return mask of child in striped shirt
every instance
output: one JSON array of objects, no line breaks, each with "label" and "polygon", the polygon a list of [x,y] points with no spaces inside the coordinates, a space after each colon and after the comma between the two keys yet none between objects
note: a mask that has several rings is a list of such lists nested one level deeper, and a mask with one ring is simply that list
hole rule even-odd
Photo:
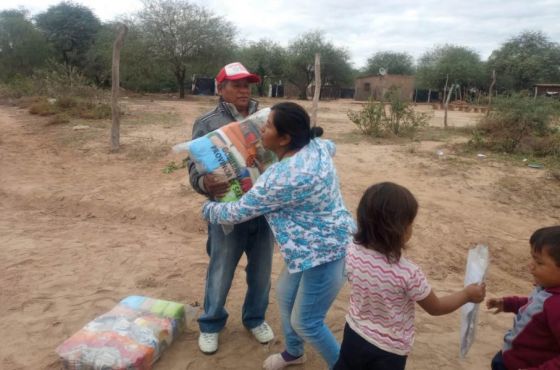
[{"label": "child in striped shirt", "polygon": [[485,285],[472,284],[459,291],[443,297],[438,297],[431,288],[420,268],[401,254],[412,234],[413,223],[418,209],[418,203],[408,189],[393,183],[385,182],[374,185],[367,189],[359,204],[357,212],[358,230],[354,237],[354,243],[348,249],[346,264],[348,279],[351,285],[350,306],[346,321],[339,359],[334,368],[335,370],[386,369],[396,370],[405,368],[407,356],[411,349],[414,337],[414,319],[415,301],[430,315],[443,315],[453,312],[467,302],[479,303],[485,298]]}]

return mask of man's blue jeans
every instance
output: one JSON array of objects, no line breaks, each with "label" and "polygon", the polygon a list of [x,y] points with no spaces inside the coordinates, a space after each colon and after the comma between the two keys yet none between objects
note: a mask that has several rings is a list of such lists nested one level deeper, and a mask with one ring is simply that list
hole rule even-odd
[{"label": "man's blue jeans", "polygon": [[286,351],[293,356],[301,356],[304,352],[304,342],[311,344],[322,356],[331,369],[339,357],[340,346],[336,339],[324,322],[325,316],[345,281],[344,272],[345,258],[328,263],[300,272],[290,274],[285,267],[277,284],[277,299],[280,307],[281,321],[286,343]]},{"label": "man's blue jeans", "polygon": [[247,254],[246,280],[248,287],[242,311],[242,321],[247,328],[252,329],[263,323],[269,302],[270,280],[273,251],[273,236],[265,218],[261,217],[236,225],[229,234],[225,235],[222,226],[217,224],[208,224],[208,231],[207,252],[210,257],[206,280],[204,304],[204,312],[198,320],[201,333],[215,333],[221,331],[225,325],[229,314],[224,307],[232,282],[237,265],[243,253]]}]

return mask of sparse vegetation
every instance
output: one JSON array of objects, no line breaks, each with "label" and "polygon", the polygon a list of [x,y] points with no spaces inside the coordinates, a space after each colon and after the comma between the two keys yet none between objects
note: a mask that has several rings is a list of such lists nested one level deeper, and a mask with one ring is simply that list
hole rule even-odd
[{"label": "sparse vegetation", "polygon": [[61,99],[56,99],[38,98],[28,106],[29,112],[32,114],[43,116],[54,116],[58,118],[54,119],[51,119],[51,123],[68,123],[70,118],[95,119],[109,119],[111,116],[111,108],[108,104],[100,102],[93,102],[88,100],[68,97],[64,97]]},{"label": "sparse vegetation", "polygon": [[159,159],[163,157],[170,152],[170,144],[166,142],[160,142],[156,141],[152,138],[146,138],[142,140],[136,140],[129,145],[124,146],[127,157],[132,160],[139,161],[150,161]]},{"label": "sparse vegetation", "polygon": [[378,102],[371,100],[365,105],[363,110],[359,112],[348,111],[347,116],[358,128],[365,136],[380,137],[394,136],[401,137],[413,137],[418,129],[427,125],[428,117],[427,113],[421,113],[415,112],[411,105],[401,99],[398,90],[391,88],[387,95],[389,113],[388,114],[384,102]]},{"label": "sparse vegetation", "polygon": [[541,157],[550,156],[560,160],[560,128],[559,124],[560,110],[560,102],[551,99],[543,98],[534,99],[523,95],[514,95],[497,99],[493,108],[487,117],[483,118],[472,134],[469,145],[474,148],[480,148],[512,154],[517,153]]},{"label": "sparse vegetation", "polygon": [[162,171],[165,174],[170,174],[179,169],[180,167],[174,162],[176,161],[171,161],[166,165]]}]

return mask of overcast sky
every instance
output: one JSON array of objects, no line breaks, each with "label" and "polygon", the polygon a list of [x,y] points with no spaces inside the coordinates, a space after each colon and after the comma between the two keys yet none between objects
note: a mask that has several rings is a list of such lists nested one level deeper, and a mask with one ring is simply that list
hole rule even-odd
[{"label": "overcast sky", "polygon": [[[379,51],[405,51],[417,58],[435,45],[447,43],[469,47],[477,52],[485,59],[505,41],[525,30],[542,30],[553,42],[560,42],[560,0],[464,0],[460,1],[430,0],[390,0],[382,1],[352,0],[195,0],[191,2],[204,6],[233,23],[238,31],[238,40],[255,41],[262,38],[268,38],[284,46],[301,33],[313,30],[323,30],[327,40],[348,50],[355,68],[362,67],[370,56]],[[103,21],[112,20],[120,15],[139,11],[142,7],[141,0],[73,0],[90,8]],[[0,9],[19,7],[27,8],[33,14],[44,11],[50,6],[61,2],[56,0],[13,0],[1,2]]]}]

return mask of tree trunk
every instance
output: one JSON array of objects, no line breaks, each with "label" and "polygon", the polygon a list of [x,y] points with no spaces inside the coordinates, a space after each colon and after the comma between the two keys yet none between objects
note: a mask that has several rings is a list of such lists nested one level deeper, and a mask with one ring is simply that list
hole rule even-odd
[{"label": "tree trunk", "polygon": [[179,98],[184,100],[185,96],[185,83],[184,85],[185,77],[185,67],[182,66],[177,68],[176,75],[177,82],[179,86]]},{"label": "tree trunk", "polygon": [[120,111],[118,105],[118,99],[120,84],[120,51],[123,45],[125,36],[126,36],[128,29],[126,25],[122,24],[113,45],[112,70],[112,95],[111,102],[112,116],[111,139],[111,151],[118,151],[120,146]]},{"label": "tree trunk", "polygon": [[428,101],[427,99],[428,104],[430,103],[431,99],[431,89],[429,89],[428,92]]},{"label": "tree trunk", "polygon": [[315,57],[315,88],[311,112],[311,117],[312,125],[315,126],[317,125],[317,116],[318,104],[320,96],[321,86],[320,61],[320,54],[316,52]]},{"label": "tree trunk", "polygon": [[185,97],[185,91],[184,82],[184,78],[179,81],[179,91],[180,95],[179,96],[180,99],[184,99]]}]

